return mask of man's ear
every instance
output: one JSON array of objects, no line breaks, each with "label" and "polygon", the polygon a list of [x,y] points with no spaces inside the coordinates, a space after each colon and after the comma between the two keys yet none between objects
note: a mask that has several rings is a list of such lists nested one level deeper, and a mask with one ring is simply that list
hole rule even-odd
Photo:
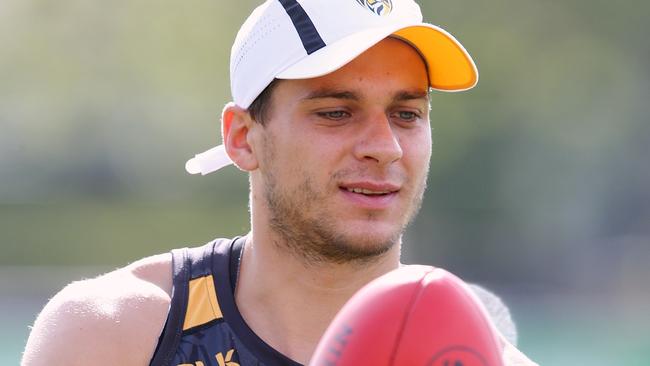
[{"label": "man's ear", "polygon": [[250,144],[249,135],[253,129],[262,127],[254,121],[253,121],[248,111],[230,102],[224,108],[222,114],[222,137],[226,152],[230,158],[239,169],[246,171],[250,171],[254,170],[259,166],[252,145]]}]

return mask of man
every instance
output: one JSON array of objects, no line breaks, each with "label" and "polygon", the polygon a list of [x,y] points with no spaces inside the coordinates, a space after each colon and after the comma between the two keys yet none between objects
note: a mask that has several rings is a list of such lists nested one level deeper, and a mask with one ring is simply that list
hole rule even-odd
[{"label": "man", "polygon": [[[452,36],[436,27],[423,23],[419,7],[411,0],[376,1],[346,0],[268,1],[256,9],[242,26],[232,49],[230,70],[233,99],[222,111],[222,132],[224,145],[194,157],[186,166],[189,172],[206,174],[232,162],[250,175],[251,233],[233,240],[219,239],[202,247],[149,257],[95,279],[72,283],[55,296],[39,315],[27,345],[23,361],[24,365],[294,365],[307,364],[324,330],[347,299],[367,282],[400,266],[401,235],[421,205],[432,148],[428,115],[430,87],[441,90],[462,90],[474,87],[478,76],[472,59]],[[512,346],[503,351],[510,364],[530,364]]]}]

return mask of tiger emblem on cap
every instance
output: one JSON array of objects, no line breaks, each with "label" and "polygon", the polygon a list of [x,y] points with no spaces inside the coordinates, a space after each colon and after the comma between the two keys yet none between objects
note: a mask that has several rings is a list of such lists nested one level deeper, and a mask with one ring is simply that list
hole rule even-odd
[{"label": "tiger emblem on cap", "polygon": [[389,15],[393,8],[392,0],[356,0],[358,4],[368,9],[377,15],[382,16]]}]

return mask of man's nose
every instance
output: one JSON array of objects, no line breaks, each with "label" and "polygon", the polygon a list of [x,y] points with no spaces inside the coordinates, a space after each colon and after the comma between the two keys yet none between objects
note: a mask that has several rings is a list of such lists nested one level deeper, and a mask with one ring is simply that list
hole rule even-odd
[{"label": "man's nose", "polygon": [[355,155],[357,159],[374,161],[381,165],[386,165],[401,159],[403,153],[398,136],[395,134],[394,129],[390,122],[389,117],[382,113],[374,116],[364,123],[364,128],[355,147]]}]

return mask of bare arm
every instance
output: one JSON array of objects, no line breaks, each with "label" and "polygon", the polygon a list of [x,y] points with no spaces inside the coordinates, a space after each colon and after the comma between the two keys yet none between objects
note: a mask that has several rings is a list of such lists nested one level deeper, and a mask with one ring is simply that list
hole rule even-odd
[{"label": "bare arm", "polygon": [[169,259],[165,256],[156,256],[137,262],[133,265],[96,278],[72,283],[66,287],[51,299],[37,318],[28,340],[22,362],[22,366],[59,365],[73,366],[78,365],[148,365],[155,348],[167,315],[170,300],[171,282]]},{"label": "bare arm", "polygon": [[506,366],[537,366],[537,364],[528,359],[523,353],[516,348],[517,342],[517,333],[516,326],[512,318],[509,310],[503,301],[493,293],[482,287],[471,283],[470,287],[482,302],[488,312],[492,321],[499,332],[504,344],[503,356],[503,361]]},{"label": "bare arm", "polygon": [[502,354],[504,365],[509,366],[539,366],[538,364],[532,361],[525,355],[514,346],[504,339],[505,346]]}]

